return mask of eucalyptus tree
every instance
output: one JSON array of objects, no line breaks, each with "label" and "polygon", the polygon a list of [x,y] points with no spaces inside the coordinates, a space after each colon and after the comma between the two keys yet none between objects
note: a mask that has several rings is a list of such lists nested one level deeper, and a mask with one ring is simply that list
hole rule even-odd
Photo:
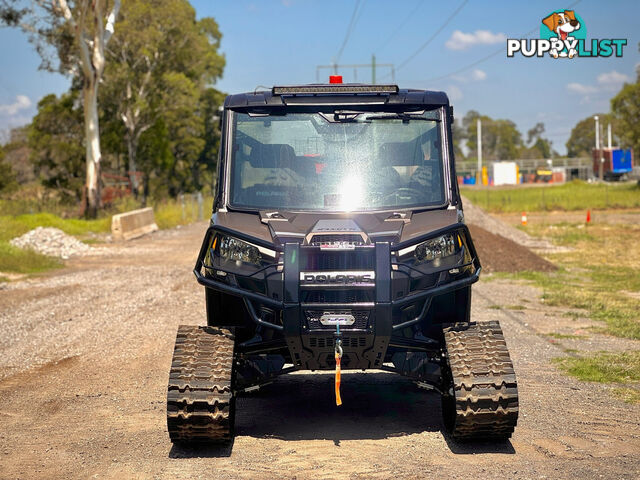
[{"label": "eucalyptus tree", "polygon": [[[211,84],[221,77],[225,63],[224,56],[218,53],[221,37],[218,26],[213,18],[196,19],[195,11],[187,0],[124,0],[117,31],[107,50],[108,65],[105,75],[104,103],[108,102],[125,127],[124,132],[131,181],[135,191],[139,189],[138,178],[133,172],[141,169],[147,175],[154,166],[154,160],[138,156],[154,149],[140,148],[140,141],[150,137],[144,133],[151,129],[156,132],[167,132],[174,161],[167,169],[173,173],[169,180],[171,193],[181,189],[184,182],[181,178],[185,171],[196,171],[200,168],[195,164],[206,143],[200,98]],[[154,128],[160,118],[163,123],[163,128]]]},{"label": "eucalyptus tree", "polygon": [[98,101],[99,86],[101,82],[105,66],[105,50],[115,31],[115,25],[121,5],[119,0],[8,0],[0,0],[0,19],[4,25],[20,28],[27,33],[42,59],[41,68],[66,74],[79,79],[82,85],[86,171],[84,188],[85,214],[94,218],[100,205],[99,181],[101,156]]}]

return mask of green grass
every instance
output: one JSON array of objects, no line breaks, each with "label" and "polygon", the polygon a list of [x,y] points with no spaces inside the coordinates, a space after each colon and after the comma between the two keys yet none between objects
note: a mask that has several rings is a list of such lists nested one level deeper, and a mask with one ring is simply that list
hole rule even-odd
[{"label": "green grass", "polygon": [[517,304],[513,305],[508,305],[504,307],[505,309],[514,310],[524,310],[527,308],[523,305]]},{"label": "green grass", "polygon": [[55,268],[59,268],[63,265],[61,261],[53,257],[46,256],[29,250],[24,250],[13,246],[6,242],[0,242],[0,271],[5,272],[10,272],[28,274],[38,273]]},{"label": "green grass", "polygon": [[58,228],[68,234],[80,236],[93,232],[97,233],[108,231],[110,227],[110,218],[105,218],[96,220],[64,219],[50,213],[39,213],[14,216],[0,216],[0,272],[8,272],[28,274],[38,273],[63,266],[63,262],[56,258],[40,254],[33,251],[20,249],[9,244],[9,240],[19,236],[39,226]]},{"label": "green grass", "polygon": [[[185,196],[184,207],[179,199],[164,202],[154,205],[154,214],[156,223],[160,229],[164,229],[173,228],[179,225],[184,225],[198,221],[198,213],[197,204],[190,196]],[[205,197],[203,201],[203,219],[206,220],[210,215],[213,198],[209,197]]]},{"label": "green grass", "polygon": [[[490,277],[531,281],[543,290],[542,300],[548,305],[585,310],[590,318],[604,322],[599,331],[626,338],[640,339],[640,300],[636,295],[640,288],[640,226],[619,224],[611,225],[602,224],[592,225],[587,228],[579,224],[559,223],[550,225],[539,225],[530,229],[529,233],[550,239],[555,245],[570,246],[571,250],[558,253],[546,254],[546,258],[558,266],[558,270],[550,273],[534,272],[520,272],[516,274],[494,274]],[[571,312],[572,316],[579,317],[579,313]]]},{"label": "green grass", "polygon": [[523,186],[513,187],[491,187],[487,188],[461,187],[462,193],[474,204],[490,212],[517,213],[524,211],[528,212],[562,210],[566,211],[595,209],[618,208],[633,208],[640,207],[640,188],[635,184],[591,184],[580,181],[573,181],[561,185],[528,187]]},{"label": "green grass", "polygon": [[[96,243],[95,239],[85,238],[91,233],[110,233],[111,217],[107,212],[103,212],[104,216],[95,220],[90,220],[74,218],[62,218],[52,213],[41,213],[0,216],[0,272],[25,273],[25,274],[38,273],[64,265],[60,260],[30,251],[11,246],[8,241],[38,227],[52,227],[57,228],[70,235],[79,237],[88,243]],[[180,200],[171,200],[163,202],[154,206],[156,222],[160,228],[164,229],[192,223],[198,219],[197,205],[191,196],[185,196],[184,208]],[[115,209],[124,211],[139,208],[130,200],[116,205]],[[203,205],[203,217],[208,218],[212,198],[206,198]]]},{"label": "green grass", "polygon": [[583,223],[558,222],[551,225],[531,224],[526,226],[518,225],[517,228],[533,236],[547,236],[551,238],[555,244],[566,246],[573,246],[583,241],[591,241],[596,240],[589,228]]},{"label": "green grass", "polygon": [[640,390],[638,389],[626,387],[620,388],[614,388],[613,393],[627,403],[631,403],[632,404],[636,403],[640,403]]},{"label": "green grass", "polygon": [[16,216],[0,216],[0,241],[6,241],[19,236],[37,227],[52,227],[57,228],[70,235],[80,236],[92,233],[110,232],[110,218],[103,218],[95,220],[73,219],[65,219],[50,213],[38,213],[36,214],[28,214]]},{"label": "green grass", "polygon": [[[552,273],[534,272],[523,272],[502,276],[516,280],[524,280],[531,281],[543,290],[542,300],[546,305],[574,308],[586,310],[592,319],[604,322],[603,326],[600,330],[604,333],[625,338],[640,339],[640,301],[631,297],[623,295],[599,278],[598,268],[586,267],[579,272],[562,269]],[[634,278],[628,283],[636,283]]]},{"label": "green grass", "polygon": [[563,370],[575,377],[583,381],[607,383],[627,383],[640,381],[640,351],[632,351],[619,353],[600,352],[592,356],[584,357],[566,357],[554,359],[554,362]]}]

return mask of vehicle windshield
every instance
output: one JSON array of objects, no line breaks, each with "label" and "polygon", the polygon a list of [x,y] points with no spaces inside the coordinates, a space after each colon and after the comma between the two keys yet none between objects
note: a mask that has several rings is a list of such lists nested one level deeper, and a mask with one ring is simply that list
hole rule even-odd
[{"label": "vehicle windshield", "polygon": [[237,207],[254,209],[355,211],[391,209],[444,204],[444,199],[441,121],[440,110],[398,113],[386,112],[358,112],[345,110],[326,113],[288,113],[284,115],[269,115],[234,113],[233,121],[232,155],[230,169],[230,204]]}]

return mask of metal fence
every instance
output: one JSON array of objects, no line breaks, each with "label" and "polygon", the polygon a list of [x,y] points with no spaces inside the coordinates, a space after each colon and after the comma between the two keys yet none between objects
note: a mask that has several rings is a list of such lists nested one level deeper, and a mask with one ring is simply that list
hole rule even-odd
[{"label": "metal fence", "polygon": [[181,217],[184,222],[188,219],[201,221],[204,217],[203,206],[203,195],[199,190],[198,192],[189,194],[180,194],[179,199],[181,206]]},{"label": "metal fence", "polygon": [[[587,180],[589,178],[593,177],[593,160],[589,157],[565,158],[547,159],[524,159],[496,160],[484,162],[484,166],[490,167],[492,163],[500,161],[506,161],[515,162],[518,166],[520,172],[524,174],[535,174],[538,168],[563,168],[565,172],[565,177],[567,181],[575,179]],[[477,171],[477,161],[456,161],[456,172],[458,176],[476,175]]]}]

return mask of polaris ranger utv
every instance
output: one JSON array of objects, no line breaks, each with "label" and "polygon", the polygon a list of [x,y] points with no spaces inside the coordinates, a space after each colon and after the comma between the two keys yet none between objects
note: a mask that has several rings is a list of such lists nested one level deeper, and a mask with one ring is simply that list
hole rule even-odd
[{"label": "polaris ranger utv", "polygon": [[198,282],[205,287],[207,326],[179,326],[168,388],[168,430],[172,442],[232,442],[236,396],[272,381],[276,376],[299,370],[335,370],[336,405],[340,405],[340,370],[381,370],[401,374],[441,394],[445,428],[454,439],[506,439],[512,434],[519,414],[516,377],[499,323],[470,322],[471,285],[478,280],[481,266],[464,219],[456,178],[452,142],[453,111],[444,92],[399,89],[396,85],[329,84],[274,87],[270,90],[227,96],[222,114],[218,185],[210,222],[194,270]]}]

